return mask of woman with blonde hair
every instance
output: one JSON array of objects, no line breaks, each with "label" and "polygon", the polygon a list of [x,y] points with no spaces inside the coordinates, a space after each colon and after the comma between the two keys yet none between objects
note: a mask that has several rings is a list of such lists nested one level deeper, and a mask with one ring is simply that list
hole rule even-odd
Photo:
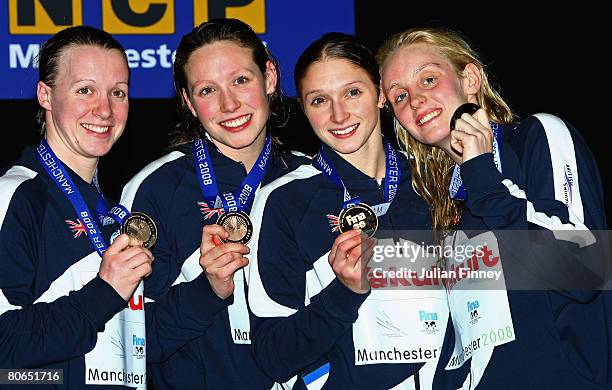
[{"label": "woman with blonde hair", "polygon": [[[592,155],[581,136],[569,123],[549,114],[538,114],[518,121],[507,104],[491,84],[483,63],[464,39],[454,32],[438,29],[411,29],[388,38],[378,52],[383,92],[395,117],[399,141],[412,156],[413,185],[431,206],[434,227],[438,229],[519,230],[542,230],[538,234],[554,236],[555,248],[565,248],[568,253],[593,242],[592,230],[606,228],[601,181]],[[449,296],[455,332],[449,326],[435,384],[436,388],[453,388],[514,389],[519,388],[604,389],[608,380],[609,350],[604,295],[597,291],[582,292],[536,291],[503,291],[487,292],[465,289],[461,292],[471,317],[464,317],[465,305],[456,306],[451,286]],[[498,323],[505,318],[505,326],[499,328],[504,335],[505,343],[499,340],[464,337],[479,318],[481,326]],[[457,355],[458,345],[463,345],[465,353]],[[506,280],[513,278],[511,272],[506,272]],[[484,301],[493,309],[488,313]]]}]

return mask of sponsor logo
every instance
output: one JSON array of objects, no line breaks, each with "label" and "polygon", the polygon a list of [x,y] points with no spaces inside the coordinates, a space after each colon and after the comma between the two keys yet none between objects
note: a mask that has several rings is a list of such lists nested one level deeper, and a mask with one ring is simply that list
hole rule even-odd
[{"label": "sponsor logo", "polygon": [[380,329],[380,333],[388,337],[402,337],[408,334],[398,327],[391,318],[385,311],[379,311],[376,316],[377,324]]},{"label": "sponsor logo", "polygon": [[133,334],[132,337],[133,356],[134,356],[139,359],[140,359],[144,358],[145,352],[145,338],[143,337],[137,337],[139,336]]},{"label": "sponsor logo", "polygon": [[[112,34],[171,34],[175,32],[175,0],[141,0],[136,2],[125,0],[101,0],[101,6],[97,12],[101,12],[102,28]],[[9,30],[11,34],[53,34],[67,27],[83,24],[83,0],[9,0]],[[192,0],[194,26],[211,19],[220,18],[238,18],[252,26],[256,33],[261,34],[266,33],[266,7],[265,0],[235,0],[229,1],[207,0]]]},{"label": "sponsor logo", "polygon": [[439,332],[438,325],[438,317],[437,313],[433,312],[428,312],[420,309],[419,314],[419,319],[421,322],[424,329],[420,332],[424,332],[427,334],[434,334]]},{"label": "sponsor logo", "polygon": [[565,164],[564,169],[564,177],[563,186],[564,198],[564,202],[567,206],[571,205],[572,201],[573,189],[574,179],[573,174],[571,168],[569,164]]},{"label": "sponsor logo", "polygon": [[136,311],[145,309],[144,308],[144,298],[142,294],[138,294],[138,295],[134,294],[130,299],[129,303],[128,305],[130,309]]},{"label": "sponsor logo", "polygon": [[479,302],[480,301],[477,300],[473,301],[468,301],[467,304],[467,309],[470,316],[470,321],[468,321],[472,324],[475,324],[482,318],[479,311]]},{"label": "sponsor logo", "polygon": [[123,342],[123,338],[118,330],[115,331],[116,334],[111,336],[110,337],[111,344],[118,350],[115,353],[115,355],[121,358],[124,358],[125,356],[124,352],[125,350]]}]

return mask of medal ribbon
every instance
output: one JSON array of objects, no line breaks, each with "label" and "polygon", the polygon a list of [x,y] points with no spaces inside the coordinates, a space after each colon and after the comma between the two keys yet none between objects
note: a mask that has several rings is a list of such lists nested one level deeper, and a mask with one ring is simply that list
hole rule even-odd
[{"label": "medal ribbon", "polygon": [[[456,163],[449,186],[449,193],[451,198],[455,200],[465,201],[467,198],[467,192],[461,178],[460,166]],[[498,171],[502,174],[502,169],[499,142],[502,131],[498,123],[491,123],[491,127],[493,135],[493,151],[494,163]]]},{"label": "medal ribbon", "polygon": [[219,195],[219,191],[217,186],[212,163],[208,149],[205,143],[202,139],[195,140],[192,145],[193,154],[198,178],[203,195],[205,200],[211,208],[217,208],[222,207],[227,212],[239,212],[248,208],[254,199],[255,191],[262,181],[268,168],[272,153],[272,139],[270,134],[267,134],[264,146],[256,162],[239,187],[239,192],[226,192]]},{"label": "medal ribbon", "polygon": [[[398,161],[396,152],[388,142],[384,139],[385,148],[386,162],[383,194],[384,202],[371,207],[379,217],[385,214],[396,196],[400,181],[402,172]],[[361,202],[359,197],[351,197],[346,187],[330,160],[325,156],[322,145],[318,153],[313,160],[313,165],[323,173],[343,191],[343,210]]]},{"label": "medal ribbon", "polygon": [[122,205],[118,204],[109,211],[104,196],[101,191],[97,175],[98,174],[97,169],[92,179],[92,183],[98,192],[99,195],[95,207],[94,213],[98,221],[98,224],[104,226],[110,225],[116,221],[121,226],[126,218],[130,216],[130,212]]},{"label": "medal ribbon", "polygon": [[101,257],[106,250],[107,246],[97,226],[95,219],[68,173],[64,166],[51,149],[44,137],[36,149],[38,160],[46,171],[49,176],[71,203],[77,214],[77,216],[85,226],[87,233],[92,245]]}]

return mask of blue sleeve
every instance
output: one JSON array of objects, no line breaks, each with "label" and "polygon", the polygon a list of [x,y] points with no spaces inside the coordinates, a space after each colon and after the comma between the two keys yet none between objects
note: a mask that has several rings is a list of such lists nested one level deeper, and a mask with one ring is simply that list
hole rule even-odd
[{"label": "blue sleeve", "polygon": [[[574,231],[606,228],[601,179],[594,159],[590,151],[576,130],[566,123],[567,132],[549,125],[546,131],[538,118],[531,117],[523,121],[512,137],[515,142],[502,149],[502,165],[504,174],[499,173],[494,164],[492,153],[483,154],[464,163],[461,167],[461,174],[468,193],[467,206],[474,215],[483,218],[489,229],[526,229],[533,225],[550,230],[567,230]],[[543,119],[561,123],[559,118],[548,115]],[[504,150],[517,154],[515,160],[504,154]],[[576,243],[583,244],[578,233]]]},{"label": "blue sleeve", "polygon": [[[548,295],[557,334],[570,362],[586,377],[605,377],[612,347],[601,341],[611,339],[610,316],[606,312],[606,304],[611,307],[609,293],[601,291],[601,285],[609,279],[609,272],[606,268],[610,253],[608,249],[602,185],[595,159],[579,133],[570,125],[553,116],[539,113],[537,117],[529,117],[520,124],[511,146],[517,157],[516,167],[504,167],[503,176],[495,168],[491,154],[481,155],[463,164],[461,168],[468,195],[467,206],[473,214],[482,218],[489,229],[540,230],[536,234],[524,232],[522,244],[505,248],[519,259],[530,259],[522,264],[530,271],[539,271],[542,276],[554,275],[555,279]],[[513,176],[506,176],[506,168]]]},{"label": "blue sleeve", "polygon": [[14,198],[5,217],[0,234],[0,259],[2,271],[0,275],[0,347],[0,368],[29,368],[47,365],[80,356],[92,350],[96,343],[98,332],[103,331],[105,324],[117,313],[125,308],[127,304],[110,285],[97,276],[80,289],[49,303],[34,303],[36,299],[36,269],[38,265],[38,246],[41,219],[36,217],[32,212],[36,205],[28,205],[23,198],[18,200]]},{"label": "blue sleeve", "polygon": [[[310,300],[309,304],[305,306],[306,280],[307,265],[302,257],[294,236],[294,229],[287,215],[279,210],[277,201],[269,200],[264,214],[257,252],[257,272],[252,271],[249,280],[249,304],[255,316],[252,335],[255,359],[265,372],[276,381],[285,382],[324,356],[357,319],[359,308],[366,298],[368,294],[358,294],[351,291],[335,278],[331,283]],[[257,281],[251,280],[256,274],[261,278]],[[258,284],[264,287],[258,290]]]},{"label": "blue sleeve", "polygon": [[154,302],[147,303],[145,308],[148,341],[147,348],[147,363],[160,363],[169,357],[189,341],[202,335],[211,325],[216,315],[233,303],[233,295],[223,300],[213,292],[204,273],[201,273],[197,278],[190,282],[181,283],[172,287],[167,293]]}]

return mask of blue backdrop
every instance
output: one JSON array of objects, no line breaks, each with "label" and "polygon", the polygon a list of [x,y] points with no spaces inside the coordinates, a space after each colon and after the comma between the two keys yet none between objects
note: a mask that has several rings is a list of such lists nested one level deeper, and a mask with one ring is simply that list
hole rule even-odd
[{"label": "blue backdrop", "polygon": [[0,8],[0,99],[34,99],[37,74],[34,60],[41,43],[55,32],[72,25],[84,24],[104,29],[115,36],[125,47],[131,70],[130,98],[168,98],[174,96],[171,69],[174,51],[181,37],[200,22],[217,17],[236,17],[250,24],[268,46],[280,63],[283,87],[289,96],[295,95],[292,71],[297,57],[310,42],[329,31],[338,31],[355,34],[354,0],[311,0],[307,1],[263,0],[142,0],[135,1],[122,0],[7,0]]}]

